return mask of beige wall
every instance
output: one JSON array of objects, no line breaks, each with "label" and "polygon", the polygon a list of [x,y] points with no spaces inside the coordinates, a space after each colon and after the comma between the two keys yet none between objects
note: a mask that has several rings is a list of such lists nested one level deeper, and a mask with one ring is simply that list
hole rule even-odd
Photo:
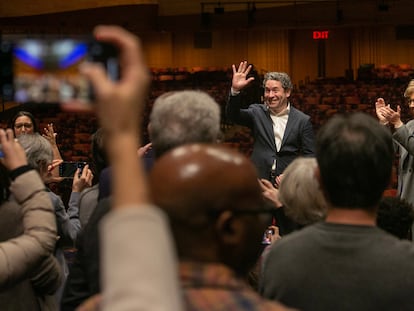
[{"label": "beige wall", "polygon": [[[318,42],[312,38],[312,29],[285,30],[275,29],[265,29],[257,30],[239,29],[241,30],[213,31],[212,36],[212,47],[208,49],[194,49],[194,32],[161,32],[141,34],[149,63],[151,67],[159,68],[178,67],[222,67],[228,68],[233,64],[245,59],[254,64],[258,70],[271,71],[269,70],[286,71],[290,74],[295,83],[308,77],[312,80],[318,77]],[[360,64],[374,63],[377,67],[384,64],[414,64],[413,60],[414,40],[396,40],[393,26],[383,26],[381,27],[373,27],[349,29],[342,28],[330,29],[329,39],[325,41],[326,65],[326,77],[337,77],[344,76],[351,63],[355,78]]]}]

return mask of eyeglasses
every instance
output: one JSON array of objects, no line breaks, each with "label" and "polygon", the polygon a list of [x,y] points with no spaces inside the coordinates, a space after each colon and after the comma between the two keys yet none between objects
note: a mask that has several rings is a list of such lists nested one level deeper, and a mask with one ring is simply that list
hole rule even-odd
[{"label": "eyeglasses", "polygon": [[31,123],[17,123],[13,126],[17,129],[19,129],[23,127],[28,128],[28,129],[33,127],[33,124]]},{"label": "eyeglasses", "polygon": [[233,215],[242,216],[240,215],[258,216],[260,222],[269,223],[276,210],[272,207],[265,207],[251,208],[240,208],[232,210],[230,209],[206,209],[204,216],[199,215],[196,217],[189,219],[189,217],[172,213],[167,213],[169,217],[173,222],[178,223],[182,226],[193,228],[199,230],[211,225],[212,223],[212,219],[217,219],[223,213],[227,211],[231,212]]}]

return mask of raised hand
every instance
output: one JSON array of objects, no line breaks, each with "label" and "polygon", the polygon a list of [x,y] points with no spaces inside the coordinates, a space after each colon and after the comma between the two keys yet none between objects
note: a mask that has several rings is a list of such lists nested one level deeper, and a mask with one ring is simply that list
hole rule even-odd
[{"label": "raised hand", "polygon": [[252,67],[252,65],[248,65],[247,61],[242,61],[237,69],[236,68],[234,64],[232,66],[233,72],[232,85],[232,89],[235,91],[239,91],[249,84],[250,82],[254,80],[254,77],[252,77],[246,78],[249,73]]},{"label": "raised hand", "polygon": [[139,157],[143,157],[147,151],[151,149],[152,148],[152,144],[151,142],[143,146],[138,149],[137,153]]},{"label": "raised hand", "polygon": [[81,174],[80,173],[80,169],[78,168],[75,173],[73,177],[72,192],[82,192],[84,189],[92,186],[93,175],[91,169],[90,171],[89,166],[88,164],[84,166],[84,167]]},{"label": "raised hand", "polygon": [[[378,98],[375,104],[376,114],[381,124],[386,124],[390,121],[387,120],[386,113],[387,109],[386,108],[387,106],[383,98]],[[389,108],[389,105],[388,106]]]},{"label": "raised hand", "polygon": [[117,26],[99,26],[95,28],[94,34],[97,40],[110,43],[117,47],[120,50],[119,59],[122,75],[119,81],[111,81],[107,76],[103,67],[98,64],[86,64],[81,68],[83,73],[90,79],[93,85],[96,97],[98,103],[97,110],[101,126],[107,130],[110,134],[114,131],[118,132],[140,127],[141,116],[150,82],[150,75],[149,70],[145,62],[140,40],[131,33]]},{"label": "raised hand", "polygon": [[15,137],[12,129],[8,129],[6,130],[0,129],[0,143],[2,156],[1,161],[6,168],[11,171],[23,165],[27,165],[27,161],[26,154],[24,150]]},{"label": "raised hand", "polygon": [[56,139],[57,133],[54,132],[54,130],[53,123],[49,123],[47,126],[47,128],[44,128],[44,133],[41,135],[45,138],[50,142],[52,146],[56,146]]},{"label": "raised hand", "polygon": [[262,190],[262,194],[264,198],[265,198],[274,204],[275,208],[279,208],[283,205],[282,204],[279,199],[279,190],[275,188],[271,182],[265,179],[259,179],[259,184]]}]

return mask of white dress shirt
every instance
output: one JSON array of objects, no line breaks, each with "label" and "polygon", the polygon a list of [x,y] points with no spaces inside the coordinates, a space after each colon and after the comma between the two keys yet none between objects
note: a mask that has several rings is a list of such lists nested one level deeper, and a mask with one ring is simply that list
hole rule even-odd
[{"label": "white dress shirt", "polygon": [[277,114],[272,113],[272,111],[268,110],[270,111],[270,115],[273,123],[273,130],[275,138],[276,147],[277,151],[279,151],[281,147],[282,142],[288,119],[288,117],[290,109],[290,105],[288,102],[287,108]]}]

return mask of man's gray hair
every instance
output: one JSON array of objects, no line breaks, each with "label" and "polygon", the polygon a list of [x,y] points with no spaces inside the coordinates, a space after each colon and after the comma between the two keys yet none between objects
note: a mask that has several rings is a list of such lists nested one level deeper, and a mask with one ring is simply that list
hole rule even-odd
[{"label": "man's gray hair", "polygon": [[157,158],[172,148],[189,143],[212,143],[217,142],[220,132],[220,109],[216,101],[208,94],[202,91],[185,90],[185,91],[170,92],[160,96],[156,99],[150,116],[149,129],[150,138],[153,145],[154,153]]},{"label": "man's gray hair", "polygon": [[19,142],[25,151],[27,157],[28,163],[31,166],[39,172],[47,167],[47,165],[51,164],[53,160],[53,152],[52,147],[49,141],[38,133],[32,134],[27,134],[19,136],[18,139]]},{"label": "man's gray hair", "polygon": [[293,89],[293,85],[290,78],[288,74],[283,72],[269,72],[264,75],[263,83],[263,87],[265,87],[265,85],[268,80],[272,80],[279,81],[285,91],[287,90],[291,90]]}]

